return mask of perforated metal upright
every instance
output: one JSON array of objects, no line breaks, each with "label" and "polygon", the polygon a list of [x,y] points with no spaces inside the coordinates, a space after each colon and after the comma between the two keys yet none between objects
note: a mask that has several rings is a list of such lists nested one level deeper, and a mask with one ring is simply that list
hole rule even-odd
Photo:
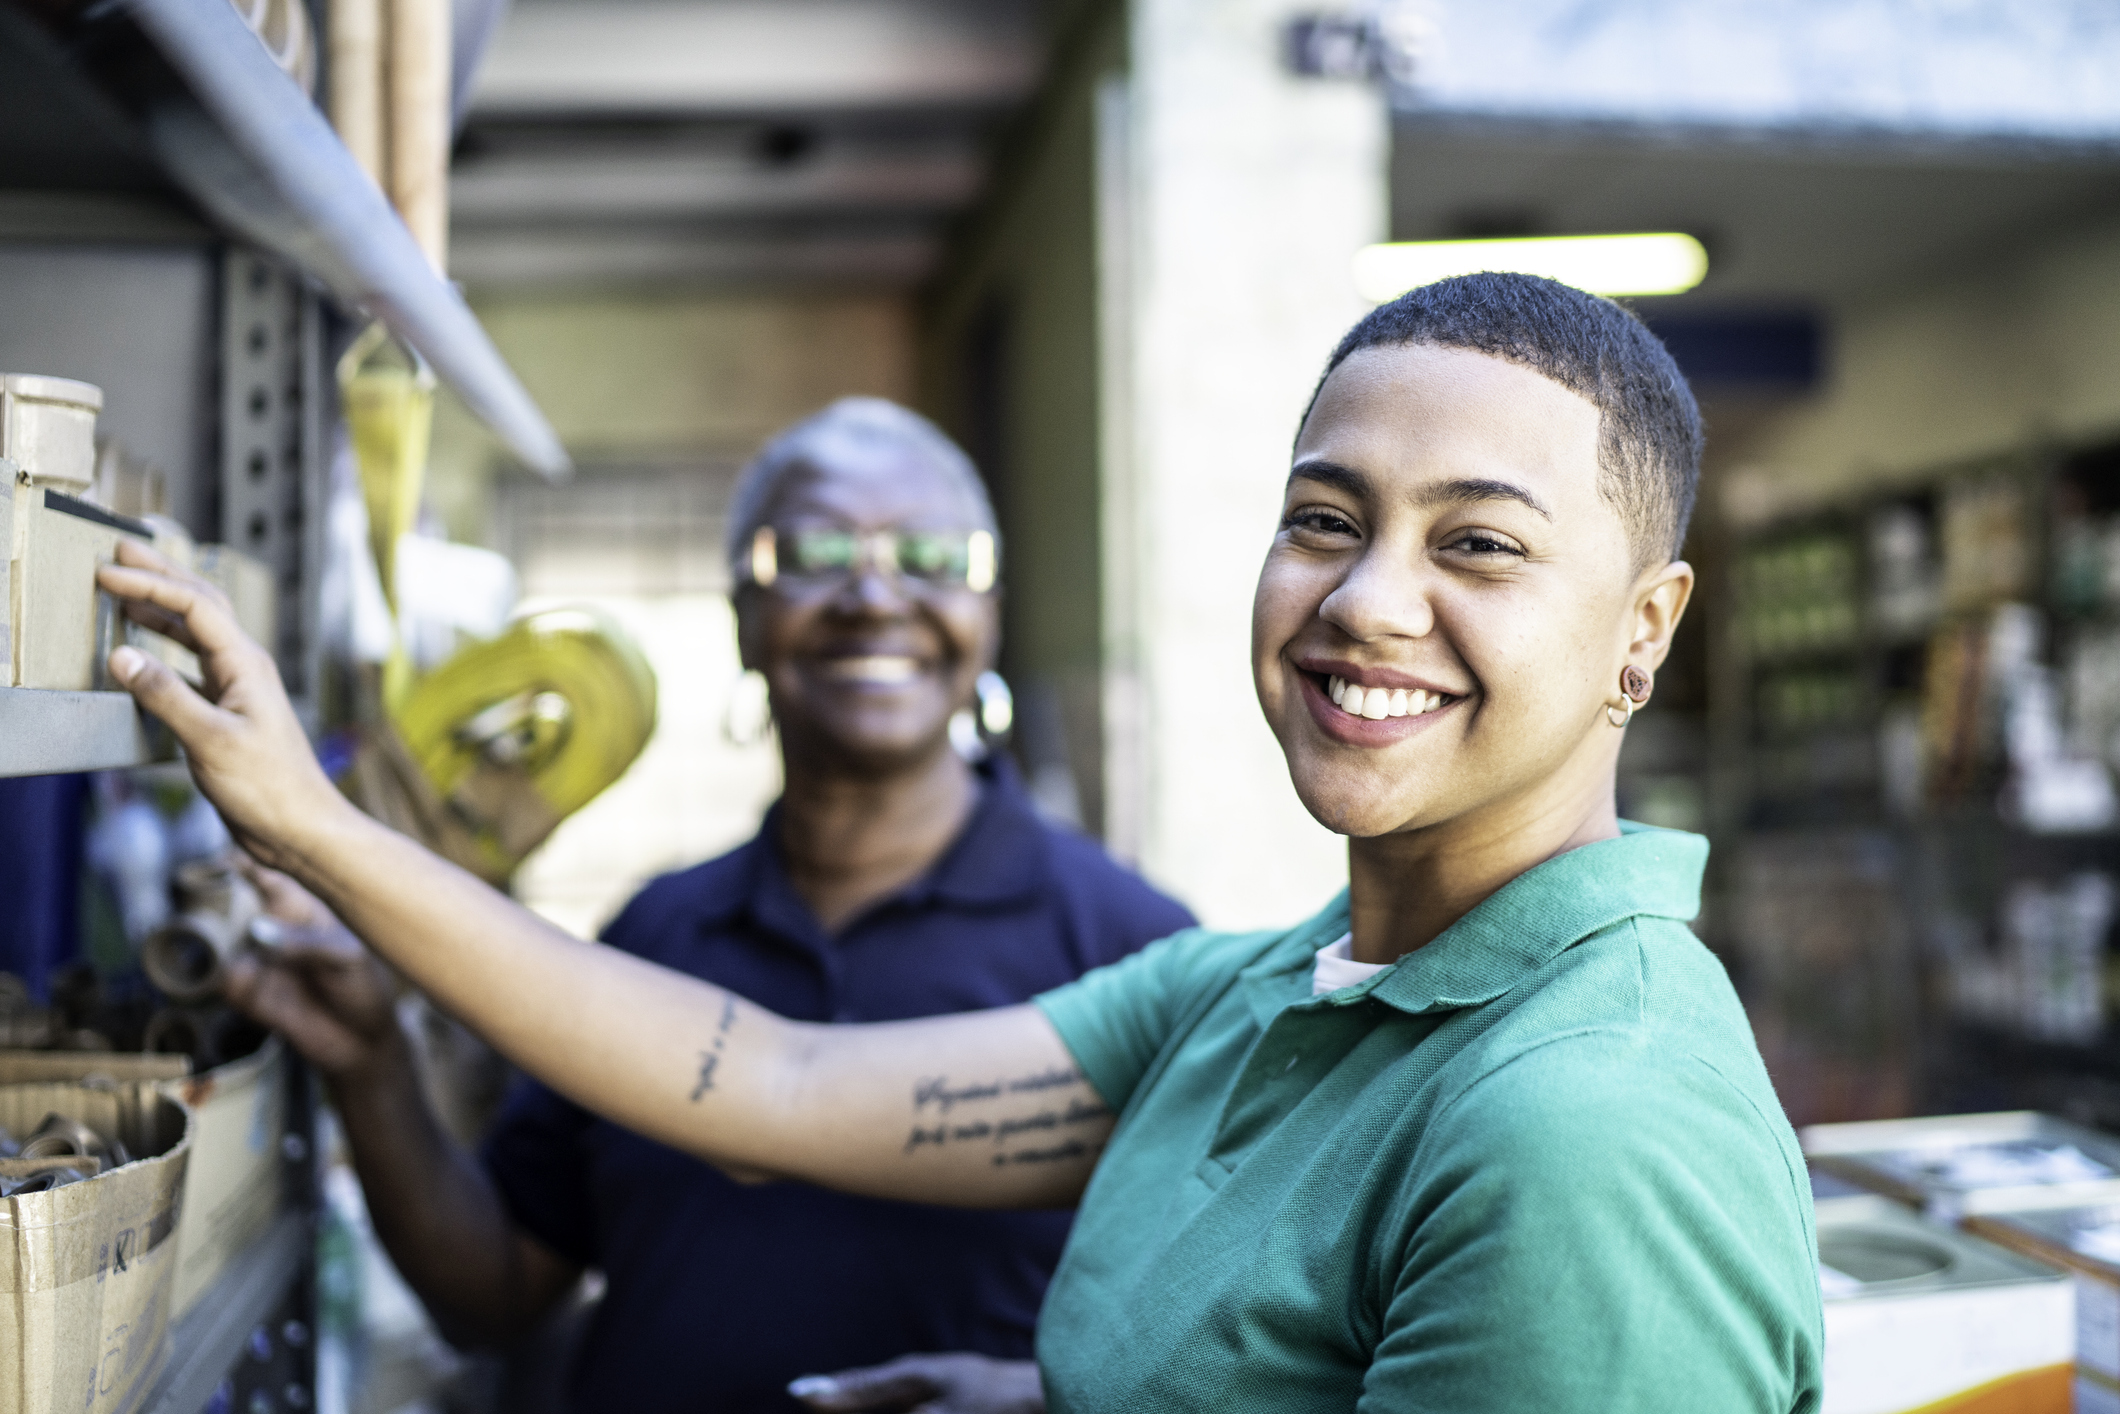
[{"label": "perforated metal upright", "polygon": [[223,258],[219,517],[221,540],[269,566],[277,589],[275,658],[297,705],[313,710],[320,663],[318,605],[322,560],[326,459],[323,434],[328,390],[323,368],[324,320],[320,301],[298,275],[269,256],[232,246]]}]

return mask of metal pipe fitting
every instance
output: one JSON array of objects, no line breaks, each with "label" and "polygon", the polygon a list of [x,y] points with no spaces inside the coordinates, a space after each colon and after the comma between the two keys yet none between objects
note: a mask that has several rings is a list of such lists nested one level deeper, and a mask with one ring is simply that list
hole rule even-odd
[{"label": "metal pipe fitting", "polygon": [[251,942],[253,926],[263,914],[259,894],[226,857],[185,862],[173,872],[172,887],[178,909],[169,922],[142,941],[140,962],[151,984],[176,1003],[200,1002],[219,994],[224,968],[239,950]]},{"label": "metal pipe fitting", "polygon": [[113,1169],[131,1161],[123,1142],[106,1137],[81,1121],[54,1112],[48,1114],[38,1128],[21,1144],[17,1162],[25,1160],[78,1157],[92,1158]]},{"label": "metal pipe fitting", "polygon": [[179,1054],[191,1057],[194,1073],[206,1071],[251,1052],[263,1039],[263,1030],[232,1009],[223,1006],[165,1007],[149,1017],[140,1049],[147,1054]]},{"label": "metal pipe fitting", "polygon": [[0,1161],[0,1198],[29,1195],[54,1189],[97,1176],[106,1167],[100,1159],[89,1156],[65,1156],[40,1159],[20,1159]]}]

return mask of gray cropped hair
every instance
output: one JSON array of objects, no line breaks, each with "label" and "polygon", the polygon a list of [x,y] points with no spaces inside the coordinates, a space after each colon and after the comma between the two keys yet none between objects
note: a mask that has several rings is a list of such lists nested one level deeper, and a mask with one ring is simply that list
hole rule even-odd
[{"label": "gray cropped hair", "polygon": [[873,397],[845,397],[789,427],[768,441],[738,475],[730,503],[725,546],[733,576],[741,583],[753,535],[765,519],[785,474],[799,464],[828,469],[839,454],[888,450],[910,455],[932,466],[952,481],[977,511],[984,529],[998,530],[986,487],[970,459],[940,428],[922,416],[889,400]]}]

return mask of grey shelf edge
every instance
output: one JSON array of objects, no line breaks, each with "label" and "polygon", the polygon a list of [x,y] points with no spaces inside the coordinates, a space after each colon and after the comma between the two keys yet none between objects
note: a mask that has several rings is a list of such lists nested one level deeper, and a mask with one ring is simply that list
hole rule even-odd
[{"label": "grey shelf edge", "polygon": [[0,778],[119,768],[168,759],[173,753],[166,743],[167,731],[150,726],[124,692],[72,692],[0,687]]},{"label": "grey shelf edge", "polygon": [[171,1328],[168,1337],[169,1363],[142,1408],[144,1414],[200,1414],[243,1353],[251,1332],[275,1311],[293,1281],[300,1275],[313,1242],[311,1219],[300,1211],[288,1211],[231,1263],[224,1273]]}]

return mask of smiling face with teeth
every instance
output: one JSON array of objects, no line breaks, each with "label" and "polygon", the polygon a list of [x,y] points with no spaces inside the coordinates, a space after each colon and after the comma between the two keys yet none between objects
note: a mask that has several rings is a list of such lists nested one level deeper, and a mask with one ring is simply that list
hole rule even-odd
[{"label": "smiling face with teeth", "polygon": [[[770,590],[746,583],[737,595],[739,641],[744,665],[764,674],[789,771],[817,768],[877,776],[903,771],[948,750],[948,718],[972,700],[977,674],[992,666],[998,644],[998,596],[957,585],[914,584],[865,562],[858,572],[808,586],[786,577]],[[992,528],[986,513],[950,476],[902,448],[839,446],[827,466],[800,461],[781,474],[764,519],[786,533],[810,529],[948,531]]]},{"label": "smiling face with teeth", "polygon": [[1530,369],[1470,350],[1408,345],[1369,348],[1350,356],[1326,379],[1298,442],[1278,531],[1262,571],[1254,607],[1254,672],[1261,704],[1284,750],[1299,797],[1322,823],[1354,838],[1359,881],[1364,845],[1428,848],[1453,839],[1506,839],[1539,857],[1614,831],[1613,778],[1621,738],[1604,717],[1625,664],[1658,665],[1691,589],[1692,571],[1681,562],[1658,563],[1637,575],[1626,523],[1599,489],[1599,409]]}]

